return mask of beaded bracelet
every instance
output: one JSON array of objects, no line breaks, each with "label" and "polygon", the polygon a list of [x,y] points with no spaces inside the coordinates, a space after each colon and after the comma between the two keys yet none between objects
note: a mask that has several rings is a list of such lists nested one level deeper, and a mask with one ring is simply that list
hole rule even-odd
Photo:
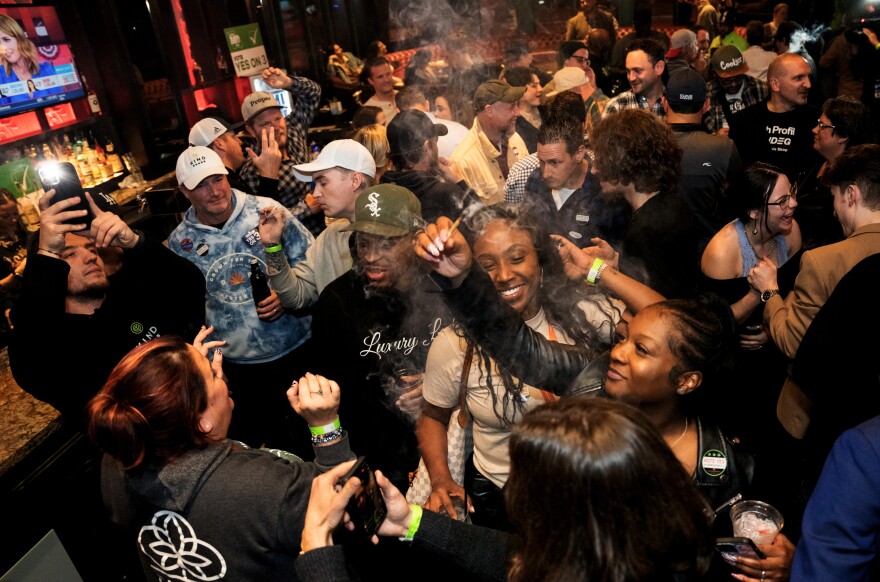
[{"label": "beaded bracelet", "polygon": [[336,430],[340,429],[341,426],[340,421],[338,416],[332,423],[326,425],[320,426],[309,426],[309,429],[312,435],[323,435]]},{"label": "beaded bracelet", "polygon": [[274,244],[276,245],[265,247],[264,246],[264,251],[267,253],[275,253],[280,252],[283,250],[283,246],[280,244]]},{"label": "beaded bracelet", "polygon": [[312,438],[312,443],[316,445],[325,444],[335,440],[342,437],[343,430],[340,426],[340,428],[334,430],[320,435],[313,434],[311,438]]}]

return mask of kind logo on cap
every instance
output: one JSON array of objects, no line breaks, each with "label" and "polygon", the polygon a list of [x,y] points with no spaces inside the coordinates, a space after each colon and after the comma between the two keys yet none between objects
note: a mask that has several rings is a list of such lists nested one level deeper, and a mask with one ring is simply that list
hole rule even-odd
[{"label": "kind logo on cap", "polygon": [[194,169],[208,161],[206,156],[200,155],[201,156],[193,157],[190,161],[190,169]]}]

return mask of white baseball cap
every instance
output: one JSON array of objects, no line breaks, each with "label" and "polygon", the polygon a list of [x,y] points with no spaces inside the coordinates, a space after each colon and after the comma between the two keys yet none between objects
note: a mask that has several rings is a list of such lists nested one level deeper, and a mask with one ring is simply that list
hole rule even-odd
[{"label": "white baseball cap", "polygon": [[222,120],[210,117],[208,117],[196,123],[191,129],[188,140],[190,146],[197,146],[210,147],[214,140],[221,135],[236,129],[236,127]]},{"label": "white baseball cap", "polygon": [[179,185],[183,185],[190,190],[196,188],[200,182],[209,176],[216,175],[224,175],[228,173],[218,154],[209,148],[201,146],[190,146],[179,156],[176,167],[176,174]]},{"label": "white baseball cap", "polygon": [[585,72],[579,67],[565,67],[554,73],[554,91],[547,94],[547,97],[551,97],[563,92],[589,83],[590,81]]},{"label": "white baseball cap", "polygon": [[337,167],[359,172],[375,179],[376,171],[376,164],[370,152],[360,143],[351,139],[344,139],[330,142],[322,149],[317,159],[309,163],[293,166],[297,173],[303,176],[296,176],[302,181],[310,181],[313,173]]}]

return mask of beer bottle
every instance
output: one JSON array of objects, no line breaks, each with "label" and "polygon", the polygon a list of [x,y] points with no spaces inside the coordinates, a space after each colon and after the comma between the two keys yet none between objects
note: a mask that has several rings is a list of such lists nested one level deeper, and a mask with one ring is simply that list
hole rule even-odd
[{"label": "beer bottle", "polygon": [[258,259],[251,257],[250,264],[250,280],[254,302],[258,305],[270,296],[270,291],[266,275],[260,267]]}]

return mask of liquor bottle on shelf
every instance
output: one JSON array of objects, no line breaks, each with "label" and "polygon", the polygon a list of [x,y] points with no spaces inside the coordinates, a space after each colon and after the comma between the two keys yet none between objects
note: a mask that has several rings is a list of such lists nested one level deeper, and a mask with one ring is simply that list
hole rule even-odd
[{"label": "liquor bottle on shelf", "polygon": [[199,85],[204,83],[204,77],[201,66],[195,61],[193,61],[192,71],[195,80],[195,84]]},{"label": "liquor bottle on shelf", "polygon": [[90,108],[92,113],[96,115],[102,115],[100,104],[95,91],[89,87],[85,76],[81,76],[83,87],[86,92]]},{"label": "liquor bottle on shelf", "polygon": [[114,144],[111,140],[107,140],[105,150],[108,162],[111,168],[111,172],[114,174],[124,171],[123,163],[118,153],[116,153]]},{"label": "liquor bottle on shelf", "polygon": [[215,62],[218,72],[222,76],[226,76],[229,71],[228,63],[222,50],[219,44],[216,47],[216,55]]},{"label": "liquor bottle on shelf", "polygon": [[57,157],[46,141],[42,145],[42,150],[44,159],[51,161],[57,160]]}]

